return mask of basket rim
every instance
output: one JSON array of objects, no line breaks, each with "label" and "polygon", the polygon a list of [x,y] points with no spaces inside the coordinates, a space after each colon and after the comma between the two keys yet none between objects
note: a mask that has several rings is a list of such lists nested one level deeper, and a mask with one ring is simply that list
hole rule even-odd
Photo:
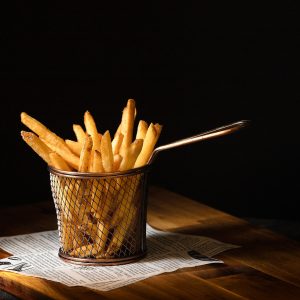
[{"label": "basket rim", "polygon": [[148,164],[141,167],[135,168],[130,169],[130,170],[114,172],[105,172],[100,173],[92,172],[87,172],[69,171],[61,170],[48,165],[48,171],[52,174],[66,177],[79,178],[94,178],[117,177],[121,177],[134,174],[145,173],[150,171],[151,165],[148,165]]}]

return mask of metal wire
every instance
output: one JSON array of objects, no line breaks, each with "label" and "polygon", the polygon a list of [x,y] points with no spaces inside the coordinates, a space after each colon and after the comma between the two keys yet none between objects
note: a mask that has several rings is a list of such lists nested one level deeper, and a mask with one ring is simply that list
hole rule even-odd
[{"label": "metal wire", "polygon": [[60,242],[59,256],[69,261],[84,264],[121,264],[131,262],[145,255],[146,251],[145,229],[146,223],[147,177],[149,166],[128,171],[108,174],[80,173],[62,171],[49,167],[51,188],[56,210]]}]

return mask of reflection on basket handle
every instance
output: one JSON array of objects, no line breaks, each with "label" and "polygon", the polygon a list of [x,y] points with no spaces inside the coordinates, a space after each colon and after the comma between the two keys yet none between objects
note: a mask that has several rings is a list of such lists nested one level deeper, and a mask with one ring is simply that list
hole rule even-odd
[{"label": "reflection on basket handle", "polygon": [[149,165],[153,163],[156,158],[158,153],[162,151],[181,146],[213,138],[220,136],[226,135],[236,131],[249,125],[250,121],[248,120],[242,120],[237,122],[216,128],[212,130],[207,131],[203,133],[173,142],[156,148],[153,152],[148,162]]}]

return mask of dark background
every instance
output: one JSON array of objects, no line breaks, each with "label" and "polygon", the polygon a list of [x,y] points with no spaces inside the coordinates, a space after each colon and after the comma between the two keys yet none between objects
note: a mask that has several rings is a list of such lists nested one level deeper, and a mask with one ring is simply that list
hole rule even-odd
[{"label": "dark background", "polygon": [[3,171],[1,205],[14,205],[39,201],[51,200],[49,176],[45,163],[37,157],[20,138],[19,130],[26,129],[20,122],[20,112],[25,111],[45,124],[53,131],[64,138],[74,139],[72,123],[83,123],[83,114],[87,109],[91,111],[101,132],[109,128],[113,134],[120,121],[121,112],[128,98],[134,98],[137,104],[138,114],[137,118],[160,123],[165,126],[158,144],[163,144],[232,122],[249,118],[252,122],[249,128],[229,136],[162,153],[156,162],[151,174],[151,183],[160,185],[238,216],[289,219],[298,219],[299,185],[299,133],[298,129],[299,71],[297,60],[300,53],[299,10],[294,4],[287,1],[277,6],[250,5],[231,6],[227,3],[219,6],[204,1],[197,5],[152,3],[130,6],[129,3],[106,5],[99,3],[97,7],[87,3],[77,7],[52,4],[48,7],[41,5],[34,7],[26,1],[18,3],[17,8],[1,31],[2,48],[1,63],[1,165]]}]

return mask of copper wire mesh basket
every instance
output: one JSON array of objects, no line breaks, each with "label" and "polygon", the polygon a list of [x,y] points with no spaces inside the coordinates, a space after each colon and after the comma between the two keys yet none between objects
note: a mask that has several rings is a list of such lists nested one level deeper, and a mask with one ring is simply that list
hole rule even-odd
[{"label": "copper wire mesh basket", "polygon": [[88,265],[112,265],[128,263],[141,258],[146,254],[146,216],[147,194],[147,178],[149,165],[124,172],[110,173],[83,173],[62,171],[49,167],[51,188],[56,210],[60,240],[59,257],[71,262]]}]

